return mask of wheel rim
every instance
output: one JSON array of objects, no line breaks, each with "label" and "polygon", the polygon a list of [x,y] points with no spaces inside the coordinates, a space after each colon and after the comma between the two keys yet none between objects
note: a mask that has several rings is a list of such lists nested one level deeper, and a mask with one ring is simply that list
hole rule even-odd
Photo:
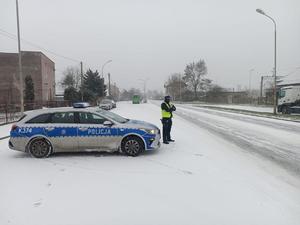
[{"label": "wheel rim", "polygon": [[47,143],[41,140],[38,140],[33,143],[32,142],[31,148],[31,152],[34,156],[38,157],[42,157],[46,155],[48,152],[49,147]]},{"label": "wheel rim", "polygon": [[137,154],[139,152],[140,148],[140,143],[139,145],[138,141],[134,140],[130,140],[126,142],[124,147],[126,152],[132,155]]},{"label": "wheel rim", "polygon": [[283,114],[287,114],[287,108],[285,106],[283,109]]}]

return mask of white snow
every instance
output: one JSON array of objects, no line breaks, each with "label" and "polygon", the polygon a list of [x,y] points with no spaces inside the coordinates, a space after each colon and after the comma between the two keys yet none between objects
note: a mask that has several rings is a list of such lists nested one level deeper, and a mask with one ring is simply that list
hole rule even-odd
[{"label": "white snow", "polygon": [[273,107],[271,106],[260,106],[244,105],[226,104],[202,104],[199,106],[210,106],[229,109],[234,109],[250,111],[257,112],[263,112],[272,113],[273,111]]},{"label": "white snow", "polygon": [[[259,225],[263,224],[282,225],[298,225],[300,220],[300,189],[299,178],[286,171],[276,164],[256,155],[250,154],[242,148],[210,132],[194,123],[175,115],[172,135],[176,142],[169,145],[164,145],[158,151],[146,153],[134,158],[116,154],[83,153],[54,155],[46,159],[34,159],[23,153],[9,150],[7,146],[8,139],[0,141],[0,224],[25,225],[44,225],[123,224],[138,225],[142,224],[157,225],[164,224],[180,225],[184,224],[235,225]],[[152,103],[136,105],[126,102],[120,102],[114,111],[126,117],[144,120],[160,126],[160,108]],[[193,115],[199,113],[186,111],[179,107],[179,111]],[[246,125],[235,121],[234,128]],[[253,132],[255,127],[249,128]]]},{"label": "white snow", "polygon": [[12,124],[7,124],[5,125],[1,125],[0,128],[0,138],[5,136],[9,136],[10,135],[10,131]]}]

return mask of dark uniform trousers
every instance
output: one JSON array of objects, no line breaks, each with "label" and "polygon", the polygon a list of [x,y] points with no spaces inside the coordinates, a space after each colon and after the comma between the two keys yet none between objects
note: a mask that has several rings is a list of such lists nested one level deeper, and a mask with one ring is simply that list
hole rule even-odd
[{"label": "dark uniform trousers", "polygon": [[163,141],[167,141],[171,139],[170,135],[172,124],[172,118],[162,118],[163,132]]}]

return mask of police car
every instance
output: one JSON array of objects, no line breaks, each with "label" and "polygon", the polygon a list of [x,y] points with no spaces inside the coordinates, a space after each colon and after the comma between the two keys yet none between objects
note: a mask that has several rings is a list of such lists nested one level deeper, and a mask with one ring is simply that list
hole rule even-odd
[{"label": "police car", "polygon": [[9,145],[10,149],[26,152],[37,158],[48,157],[51,153],[60,152],[100,151],[105,151],[110,152],[119,151],[131,156],[136,156],[145,150],[153,150],[160,147],[160,131],[158,127],[146,122],[135,120],[126,119],[114,113],[97,108],[86,107],[86,104],[78,104],[73,106],[75,107],[38,110],[26,112],[22,118],[17,123],[13,125],[10,134]]}]

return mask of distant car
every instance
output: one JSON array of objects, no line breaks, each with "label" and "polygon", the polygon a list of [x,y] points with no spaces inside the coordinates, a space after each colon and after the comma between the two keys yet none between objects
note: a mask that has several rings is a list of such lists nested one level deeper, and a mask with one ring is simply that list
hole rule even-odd
[{"label": "distant car", "polygon": [[159,128],[152,124],[141,121],[127,119],[108,111],[97,108],[82,108],[80,105],[75,108],[63,108],[36,110],[30,112],[26,112],[19,122],[13,125],[10,133],[9,148],[15,150],[26,152],[37,158],[48,157],[51,153],[60,152],[97,151],[103,151],[112,152],[119,151],[131,156],[136,156],[145,151],[156,149],[160,147],[160,132]]},{"label": "distant car", "polygon": [[110,100],[112,101],[112,107],[115,108],[117,107],[115,106],[117,106],[115,101],[114,100]]},{"label": "distant car", "polygon": [[113,108],[113,104],[112,100],[108,99],[104,99],[100,102],[99,107],[102,109],[107,110],[111,110]]}]

